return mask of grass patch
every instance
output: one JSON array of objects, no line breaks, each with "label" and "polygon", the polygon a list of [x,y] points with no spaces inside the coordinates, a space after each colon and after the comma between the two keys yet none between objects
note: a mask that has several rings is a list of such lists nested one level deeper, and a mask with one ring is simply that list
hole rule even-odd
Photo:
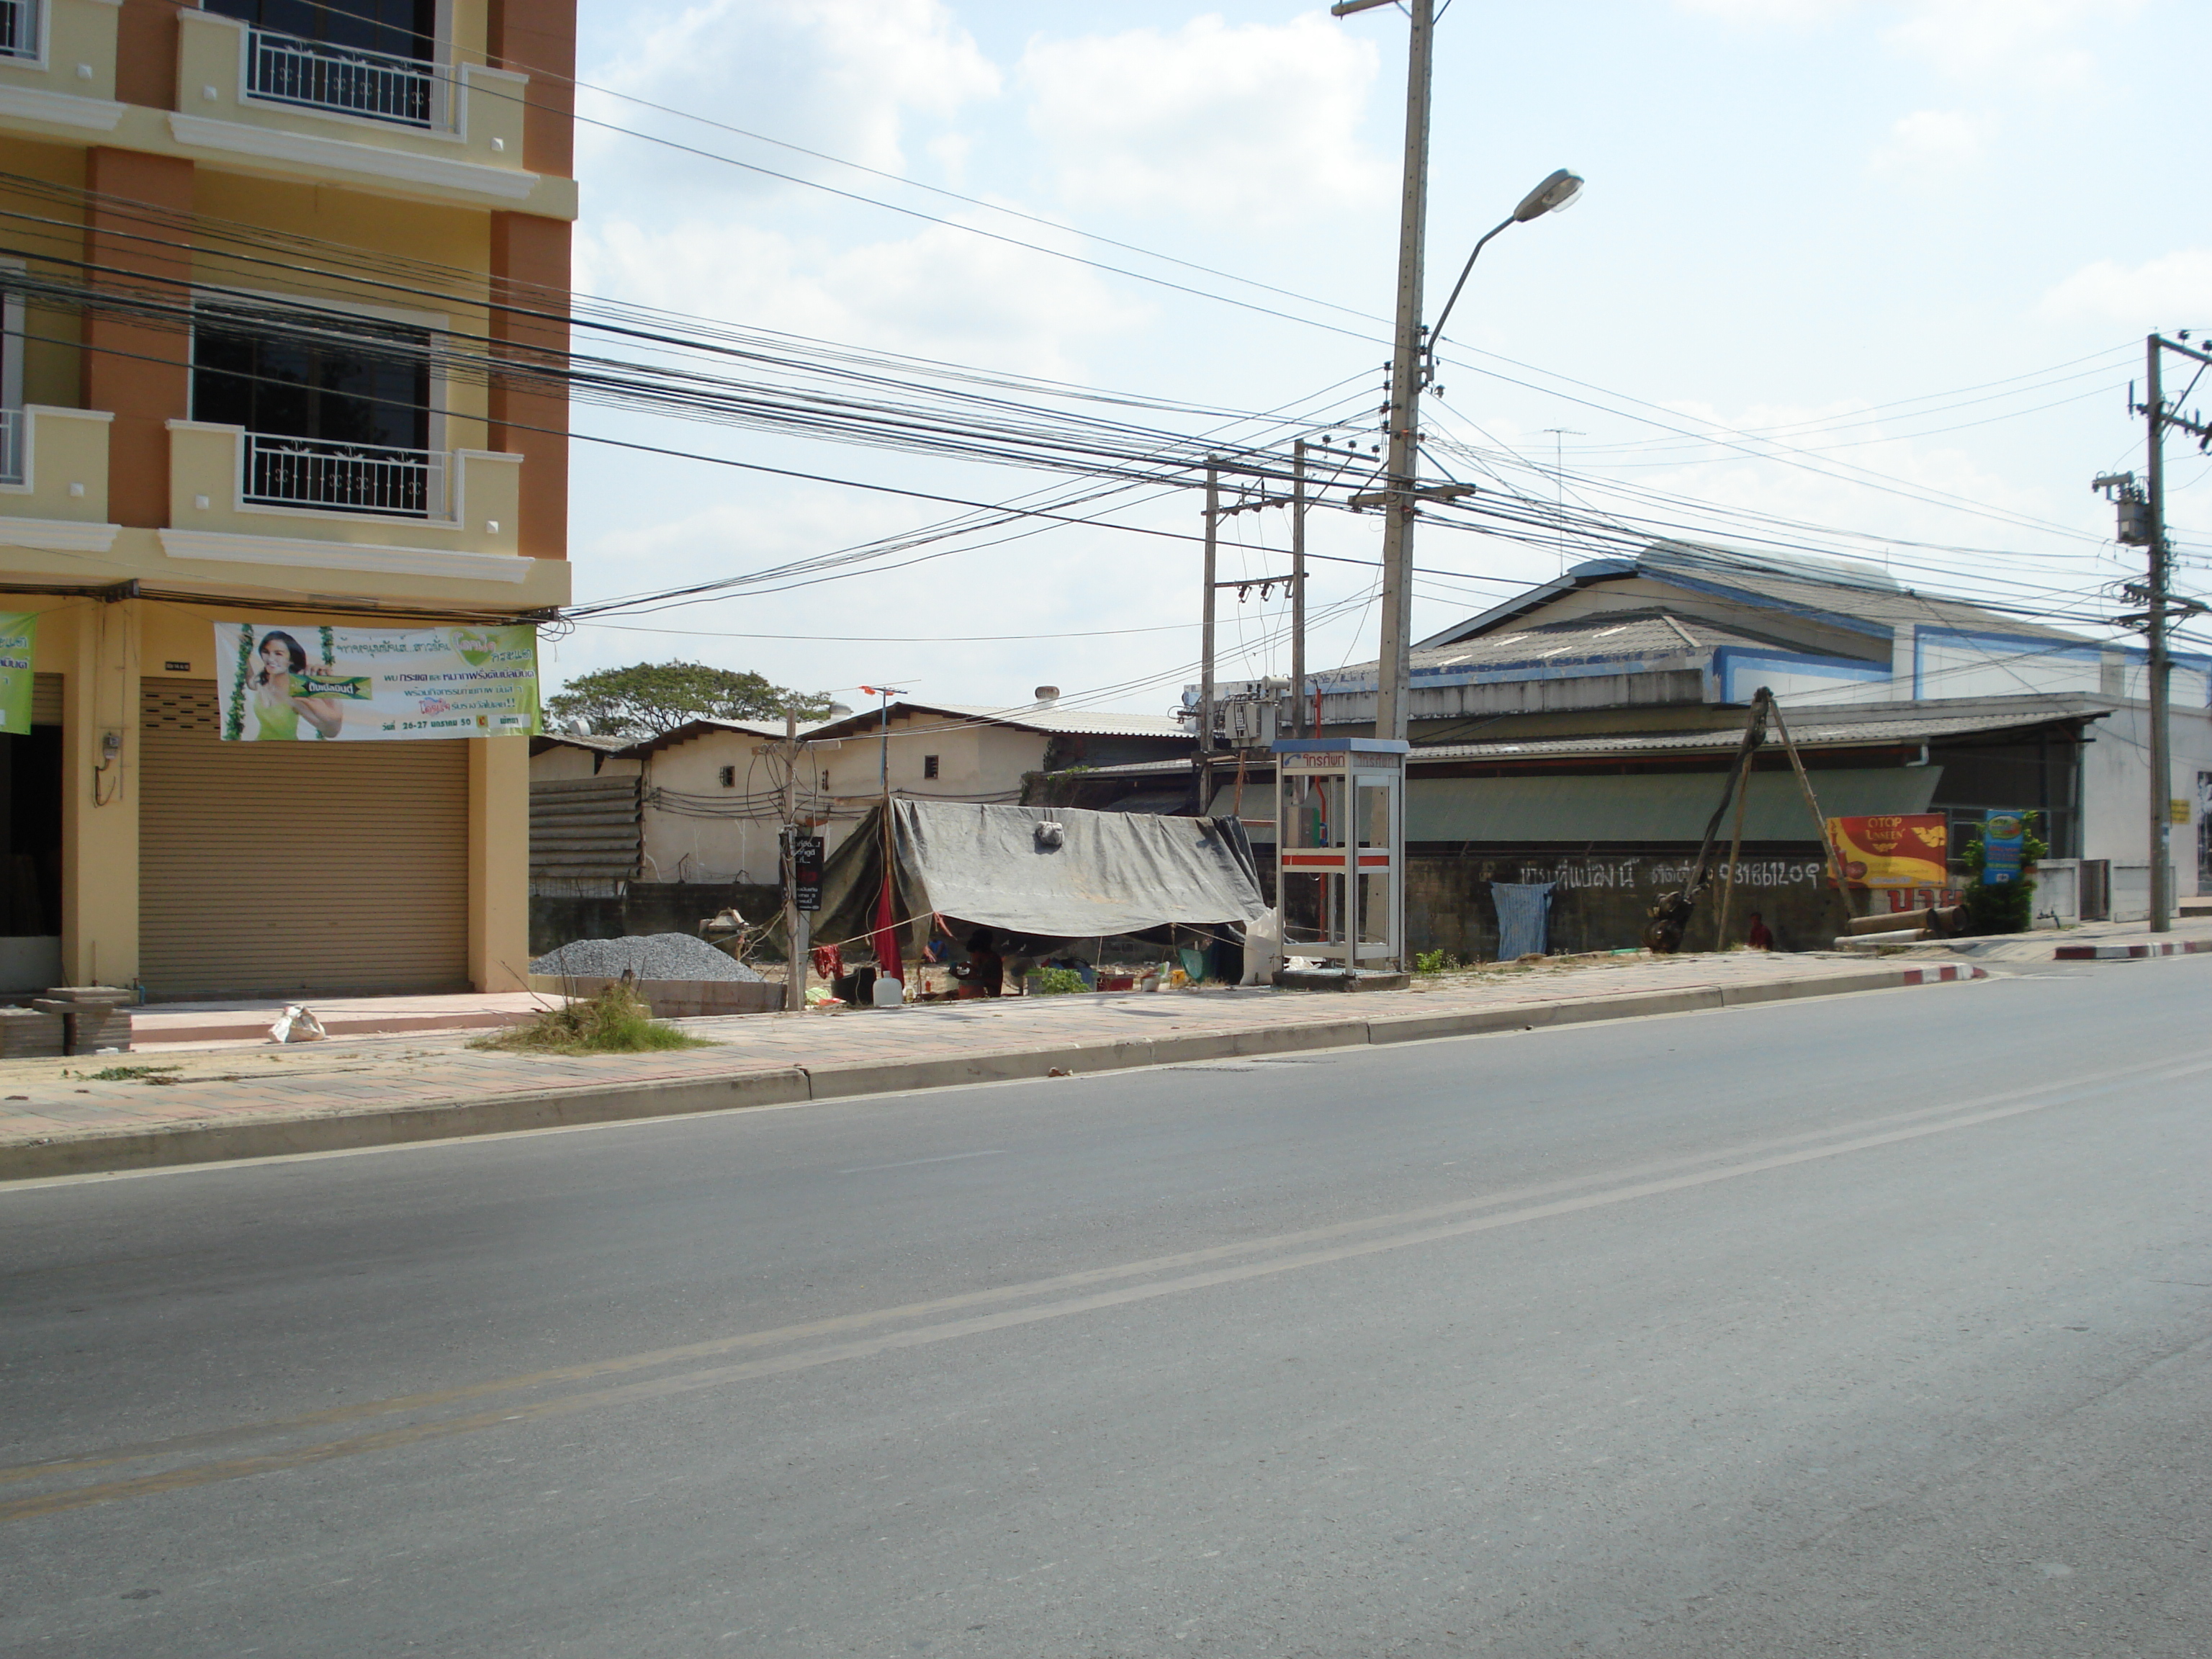
[{"label": "grass patch", "polygon": [[118,1065],[107,1066],[94,1072],[73,1073],[64,1070],[61,1075],[91,1081],[114,1081],[141,1080],[154,1084],[168,1084],[178,1080],[168,1074],[181,1072],[180,1066]]},{"label": "grass patch", "polygon": [[544,1010],[526,1023],[475,1039],[467,1046],[478,1050],[547,1053],[568,1055],[663,1051],[716,1046],[653,1018],[629,987],[617,981],[591,998]]}]

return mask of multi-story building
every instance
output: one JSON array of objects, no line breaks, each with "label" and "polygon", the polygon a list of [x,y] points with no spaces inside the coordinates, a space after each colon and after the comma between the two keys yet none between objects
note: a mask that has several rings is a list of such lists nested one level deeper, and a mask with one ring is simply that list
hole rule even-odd
[{"label": "multi-story building", "polygon": [[216,624],[247,623],[313,642],[320,629],[480,629],[566,603],[567,409],[556,375],[501,373],[499,362],[545,364],[568,346],[574,0],[0,0],[0,612],[37,615],[31,730],[0,738],[0,991],[59,983],[143,984],[149,995],[519,988],[527,963],[528,744],[514,737],[346,742],[223,741]]}]

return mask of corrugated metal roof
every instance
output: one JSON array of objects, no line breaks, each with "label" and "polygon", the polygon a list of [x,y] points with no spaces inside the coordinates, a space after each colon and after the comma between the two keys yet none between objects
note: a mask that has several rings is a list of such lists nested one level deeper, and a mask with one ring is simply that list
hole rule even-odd
[{"label": "corrugated metal roof", "polygon": [[[1890,708],[1783,710],[1792,738],[1801,747],[1819,748],[1924,742],[1941,738],[2019,729],[2059,720],[2098,718],[2112,711],[2111,702],[2081,696],[1976,700],[1972,708],[1938,712],[1942,705],[1917,705],[1918,712],[1903,714]],[[1595,755],[1626,755],[1732,750],[1741,742],[1744,726],[1737,723],[1695,731],[1589,735],[1549,739],[1420,746],[1413,753],[1413,763]]]},{"label": "corrugated metal roof", "polygon": [[626,737],[551,732],[546,732],[532,735],[530,751],[535,756],[554,746],[575,747],[604,755],[615,754],[629,747],[634,739]]},{"label": "corrugated metal roof", "polygon": [[[1835,707],[1783,708],[1791,736],[1801,747],[1822,749],[1925,742],[1942,738],[2021,730],[2052,722],[2103,718],[2118,706],[2110,699],[2083,695],[2051,695]],[[1551,738],[1417,745],[1410,757],[1410,765],[1452,762],[1732,751],[1741,742],[1746,716],[1713,709],[1716,724],[1691,730],[1621,733],[1590,733]],[[1188,772],[1192,760],[1180,758],[1087,769],[1090,777],[1138,777]]]},{"label": "corrugated metal roof", "polygon": [[[1705,656],[1722,646],[1735,645],[1764,649],[1802,650],[1778,638],[1674,614],[1657,608],[1601,613],[1508,630],[1414,652],[1412,659],[1415,672],[1447,668],[1492,670],[1522,665],[1540,669],[1586,661],[1643,660],[1685,655]],[[1325,684],[1329,676],[1316,676]]]},{"label": "corrugated metal roof", "polygon": [[[1191,728],[1173,718],[1030,705],[1001,708],[949,704],[927,704],[904,700],[890,704],[890,714],[990,723],[1052,734],[1184,738],[1194,740]],[[863,734],[874,731],[883,719],[881,710],[864,711],[816,728],[814,734],[825,738]]]},{"label": "corrugated metal roof", "polygon": [[[1923,623],[1989,634],[2094,642],[2028,617],[1987,608],[1966,599],[1924,595],[1900,586],[1879,567],[1850,560],[1774,553],[1706,544],[1656,541],[1633,560],[1602,559],[1577,566],[1565,574],[1416,643],[1417,652],[1488,635],[1569,592],[1636,576],[1692,590],[1729,593],[1869,635],[1887,635],[1901,625]],[[1372,677],[1374,665],[1359,665]]]}]

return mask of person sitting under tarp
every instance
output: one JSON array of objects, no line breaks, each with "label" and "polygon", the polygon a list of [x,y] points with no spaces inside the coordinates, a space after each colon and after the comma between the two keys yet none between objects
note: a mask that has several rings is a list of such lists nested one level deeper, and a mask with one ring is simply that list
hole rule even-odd
[{"label": "person sitting under tarp", "polygon": [[979,928],[971,933],[967,942],[968,959],[954,965],[953,975],[958,984],[957,996],[962,1000],[1002,995],[1005,963],[994,948],[990,932]]}]

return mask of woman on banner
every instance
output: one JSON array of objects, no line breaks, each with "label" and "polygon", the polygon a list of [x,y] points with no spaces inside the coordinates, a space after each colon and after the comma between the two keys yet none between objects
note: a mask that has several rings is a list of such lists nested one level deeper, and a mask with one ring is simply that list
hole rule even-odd
[{"label": "woman on banner", "polygon": [[305,650],[290,634],[274,629],[262,637],[258,652],[258,667],[252,679],[256,740],[295,740],[299,738],[298,723],[303,716],[322,739],[337,738],[344,719],[342,705],[337,697],[302,695],[295,688],[295,677],[307,674],[307,659]]}]

